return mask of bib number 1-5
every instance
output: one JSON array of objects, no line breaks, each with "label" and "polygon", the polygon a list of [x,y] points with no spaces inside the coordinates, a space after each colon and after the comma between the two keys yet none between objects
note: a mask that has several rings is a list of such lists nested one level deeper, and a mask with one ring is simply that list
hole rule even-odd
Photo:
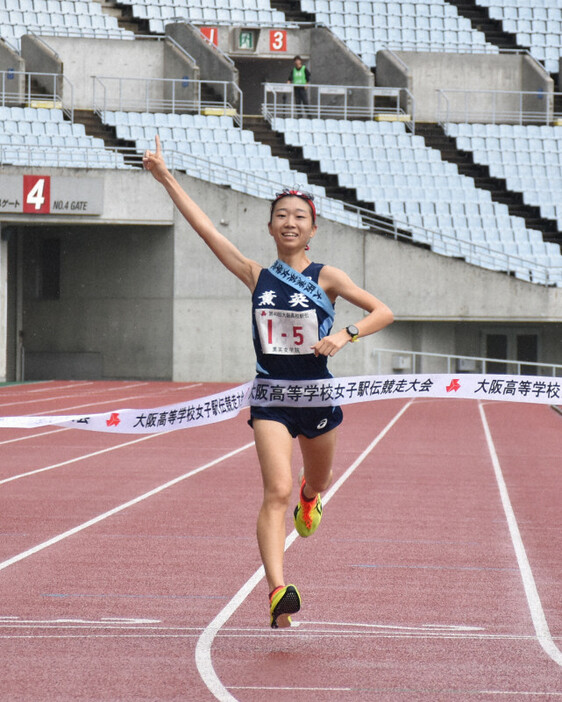
[{"label": "bib number 1-5", "polygon": [[265,354],[295,355],[312,353],[311,348],[318,340],[318,328],[315,310],[297,311],[292,311],[269,309],[256,309],[255,314],[262,349]]}]

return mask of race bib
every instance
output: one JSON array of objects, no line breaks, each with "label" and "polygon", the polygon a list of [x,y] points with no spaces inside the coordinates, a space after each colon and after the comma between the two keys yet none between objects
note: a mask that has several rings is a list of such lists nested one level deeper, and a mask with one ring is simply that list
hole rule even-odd
[{"label": "race bib", "polygon": [[272,309],[255,309],[255,318],[262,349],[265,354],[297,355],[314,353],[311,348],[318,340],[318,324],[315,310],[296,311]]}]

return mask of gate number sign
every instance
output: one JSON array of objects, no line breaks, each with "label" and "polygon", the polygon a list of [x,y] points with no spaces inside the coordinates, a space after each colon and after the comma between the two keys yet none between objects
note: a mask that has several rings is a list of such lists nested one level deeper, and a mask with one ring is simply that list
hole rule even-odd
[{"label": "gate number sign", "polygon": [[50,176],[23,175],[23,213],[46,214],[50,213]]},{"label": "gate number sign", "polygon": [[0,214],[53,215],[62,215],[69,216],[78,215],[87,216],[103,214],[104,186],[103,177],[81,177],[23,174],[21,175],[5,175],[0,180]]}]

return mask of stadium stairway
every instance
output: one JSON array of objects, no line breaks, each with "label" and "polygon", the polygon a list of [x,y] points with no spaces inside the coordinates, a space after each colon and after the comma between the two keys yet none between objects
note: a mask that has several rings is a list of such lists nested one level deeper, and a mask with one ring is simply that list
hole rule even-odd
[{"label": "stadium stairway", "polygon": [[109,15],[116,17],[119,26],[123,29],[131,31],[136,35],[150,35],[149,23],[147,19],[138,18],[133,16],[132,11],[132,6],[120,3],[116,0],[93,0],[101,5],[103,12]]},{"label": "stadium stairway", "polygon": [[315,22],[315,15],[311,13],[306,12],[301,9],[301,3],[293,0],[270,0],[270,4],[273,9],[277,9],[285,14],[286,21],[290,22],[305,23],[311,23]]},{"label": "stadium stairway", "polygon": [[114,149],[123,154],[125,165],[142,168],[142,154],[137,153],[135,142],[117,138],[115,127],[103,123],[98,115],[91,110],[74,109],[74,122],[83,124],[87,135],[89,136],[101,138],[104,142],[106,148]]},{"label": "stadium stairway", "polygon": [[439,124],[419,123],[416,126],[416,133],[424,138],[427,146],[438,149],[441,153],[443,159],[457,165],[459,173],[473,178],[477,187],[490,191],[493,201],[507,204],[510,215],[521,217],[525,220],[527,228],[538,230],[542,232],[544,241],[557,243],[562,246],[562,233],[558,231],[557,221],[542,217],[539,208],[534,206],[525,204],[521,193],[507,189],[506,179],[491,176],[488,167],[474,162],[471,152],[458,149],[454,138],[448,136]]},{"label": "stadium stairway", "polygon": [[[353,188],[342,187],[339,183],[336,175],[323,172],[318,161],[305,158],[302,147],[286,144],[283,134],[272,129],[267,121],[262,116],[245,116],[244,121],[244,128],[252,131],[256,140],[270,146],[272,155],[280,157],[288,160],[292,169],[306,173],[308,182],[315,185],[324,186],[327,197],[340,201],[351,208],[358,207],[376,215],[376,222],[371,218],[363,219],[364,223],[368,231],[386,236],[390,233],[401,241],[407,241],[423,248],[429,248],[426,244],[413,241],[412,235],[410,231],[395,227],[394,221],[390,218],[376,213],[373,209],[373,203],[362,201],[357,196],[357,191]],[[287,183],[286,186],[298,186],[298,183]],[[377,221],[381,222],[381,227],[377,227]]]},{"label": "stadium stairway", "polygon": [[518,44],[514,35],[505,31],[500,20],[494,19],[489,16],[488,8],[477,4],[475,0],[446,0],[456,7],[459,14],[469,19],[474,29],[482,31],[485,35],[487,41],[497,46],[501,49],[514,50],[530,50],[529,47],[523,47]]}]

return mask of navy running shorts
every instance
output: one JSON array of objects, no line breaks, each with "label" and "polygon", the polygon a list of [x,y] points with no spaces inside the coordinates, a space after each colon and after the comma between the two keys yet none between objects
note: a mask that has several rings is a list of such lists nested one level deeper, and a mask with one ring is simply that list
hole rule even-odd
[{"label": "navy running shorts", "polygon": [[248,423],[251,427],[253,419],[262,419],[276,421],[284,424],[293,438],[301,434],[307,438],[311,439],[326,433],[341,424],[343,417],[343,413],[340,407],[327,406],[323,407],[275,407],[251,406],[251,417]]}]

